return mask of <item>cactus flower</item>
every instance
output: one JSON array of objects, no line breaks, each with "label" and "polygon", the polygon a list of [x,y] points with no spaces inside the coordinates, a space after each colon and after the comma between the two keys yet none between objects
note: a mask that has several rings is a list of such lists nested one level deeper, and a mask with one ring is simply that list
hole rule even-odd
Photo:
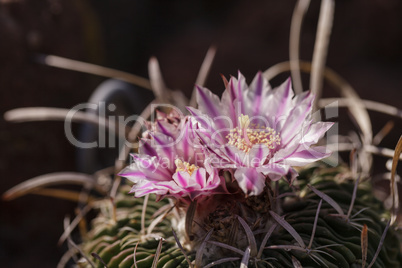
[{"label": "cactus flower", "polygon": [[248,195],[257,195],[262,192],[267,180],[276,181],[284,177],[291,183],[297,174],[292,166],[302,166],[329,156],[330,152],[323,146],[317,146],[313,147],[332,125],[332,123],[324,122],[313,122],[312,115],[312,105],[314,97],[311,93],[307,92],[294,96],[289,79],[276,89],[272,89],[260,71],[248,87],[243,76],[240,72],[237,80],[232,77],[228,83],[221,99],[204,87],[197,87],[197,95],[198,109],[187,107],[197,122],[196,132],[202,143],[210,154],[211,162],[215,168],[232,170],[241,189]]},{"label": "cactus flower", "polygon": [[191,121],[189,117],[185,117],[181,118],[177,113],[173,113],[166,115],[160,113],[155,123],[147,123],[148,130],[143,135],[138,154],[132,154],[134,162],[122,171],[119,175],[127,178],[134,183],[131,192],[134,192],[136,197],[140,197],[152,193],[156,194],[159,199],[168,196],[178,199],[187,199],[194,200],[202,196],[207,196],[222,189],[222,183],[217,170],[205,163],[204,150],[197,142],[191,129]]}]

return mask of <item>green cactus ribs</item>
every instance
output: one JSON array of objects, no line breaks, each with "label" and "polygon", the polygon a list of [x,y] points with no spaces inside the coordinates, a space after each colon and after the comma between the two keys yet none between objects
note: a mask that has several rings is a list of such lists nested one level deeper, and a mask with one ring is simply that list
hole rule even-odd
[{"label": "green cactus ribs", "polygon": [[[92,228],[81,246],[82,250],[97,267],[190,267],[189,263],[194,267],[240,267],[241,263],[246,259],[248,267],[301,267],[362,267],[363,261],[361,241],[363,225],[368,227],[367,267],[374,258],[388,221],[389,215],[380,202],[374,198],[369,182],[359,183],[355,201],[351,202],[355,185],[355,180],[342,178],[349,171],[343,167],[331,168],[317,165],[301,170],[297,185],[289,187],[285,181],[278,184],[282,196],[277,197],[277,203],[266,192],[252,199],[244,198],[237,201],[222,197],[217,199],[222,202],[214,211],[206,215],[203,222],[198,218],[194,219],[193,228],[203,234],[190,243],[183,243],[187,239],[179,220],[183,216],[176,211],[177,207],[166,199],[156,202],[153,196],[149,197],[144,214],[143,209],[144,198],[134,198],[127,193],[128,189],[123,186],[116,200],[116,222],[111,221],[109,199],[99,203],[100,214],[92,221]],[[381,250],[372,267],[376,268],[401,267],[402,259],[397,232],[391,227],[387,232]],[[91,267],[89,262],[81,258],[79,267]],[[186,249],[180,249],[177,241],[181,241]],[[335,208],[327,198],[331,199],[339,206]],[[177,233],[177,239],[173,236],[172,227]],[[245,252],[249,252],[248,258],[244,257]],[[250,233],[253,237],[254,242],[250,241]],[[257,251],[253,250],[253,242],[256,246]],[[340,216],[339,209],[345,214]]]},{"label": "green cactus ribs", "polygon": [[[373,196],[371,186],[368,181],[359,184],[353,208],[348,219],[337,216],[337,211],[328,203],[323,201],[318,215],[314,239],[310,251],[306,252],[298,250],[268,249],[263,252],[266,257],[273,257],[277,259],[272,261],[273,267],[293,267],[292,256],[296,257],[303,267],[362,267],[362,258],[361,235],[364,223],[368,228],[368,239],[367,262],[365,268],[371,262],[377,249],[390,215],[384,208],[381,202]],[[284,201],[282,205],[283,213],[287,222],[291,225],[307,244],[310,240],[313,230],[319,202],[321,198],[307,187],[307,183],[334,200],[346,214],[350,208],[354,186],[354,180],[341,179],[346,172],[344,168],[331,168],[314,166],[314,167],[302,170],[298,179],[300,188],[300,195]],[[400,234],[389,228],[378,257],[371,267],[402,267],[402,258],[398,236]],[[267,245],[293,245],[298,242],[286,231],[282,228],[273,234]],[[319,255],[319,260],[311,256],[313,254]],[[314,248],[319,250],[314,252]]]},{"label": "green cactus ribs", "polygon": [[[123,186],[116,198],[116,221],[112,221],[110,217],[111,213],[110,199],[104,200],[99,205],[100,214],[92,221],[92,226],[90,231],[84,239],[82,246],[83,251],[95,265],[97,267],[135,267],[142,268],[157,267],[159,268],[188,267],[185,257],[177,245],[172,233],[171,221],[167,217],[160,217],[160,221],[153,215],[163,210],[170,204],[165,200],[156,202],[154,196],[150,196],[147,202],[145,213],[143,214],[143,208],[144,198],[134,198],[128,192],[130,188]],[[79,267],[91,267],[90,263],[82,257],[79,261]],[[187,255],[190,261],[194,259],[193,253]],[[142,224],[147,228],[144,231]],[[152,225],[157,221],[156,227]],[[142,219],[145,215],[144,222],[142,223]],[[166,216],[162,214],[159,216]]]}]

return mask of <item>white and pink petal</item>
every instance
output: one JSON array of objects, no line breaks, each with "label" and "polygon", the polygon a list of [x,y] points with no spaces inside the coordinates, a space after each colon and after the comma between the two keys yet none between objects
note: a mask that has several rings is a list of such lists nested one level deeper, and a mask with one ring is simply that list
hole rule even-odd
[{"label": "white and pink petal", "polygon": [[263,190],[265,186],[266,180],[265,181],[265,176],[255,168],[240,167],[242,168],[237,168],[234,174],[234,176],[239,186],[243,191],[246,195],[259,195]]}]

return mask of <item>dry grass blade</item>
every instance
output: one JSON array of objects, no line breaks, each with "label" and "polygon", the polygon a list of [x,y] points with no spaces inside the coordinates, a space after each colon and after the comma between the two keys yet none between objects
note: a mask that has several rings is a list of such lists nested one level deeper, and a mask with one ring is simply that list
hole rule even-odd
[{"label": "dry grass blade", "polygon": [[[67,239],[70,246],[71,246],[81,254],[81,255],[87,262],[92,268],[95,268],[95,266],[93,262],[87,257],[81,249],[81,248],[76,245],[71,238],[69,233]],[[69,221],[70,221],[68,217],[65,217],[64,220],[64,228],[66,231],[69,227],[70,229],[70,225]]]},{"label": "dry grass blade", "polygon": [[[275,245],[273,246],[269,246],[265,248],[270,249],[283,249],[287,251],[293,250],[305,252],[311,259],[312,260],[320,267],[323,265],[326,267],[328,267],[324,260],[323,261],[320,257],[313,253],[311,252],[316,252],[327,255],[328,256],[334,259],[336,258],[324,251],[316,249],[312,250],[311,251],[305,248],[299,246],[291,245]],[[334,245],[329,245],[323,247],[337,246],[341,246],[338,244],[332,244]],[[319,264],[321,263],[322,265]]]},{"label": "dry grass blade", "polygon": [[[75,252],[79,252],[79,249],[76,247],[73,246],[76,245],[72,242],[71,238],[70,234],[68,237],[68,241],[67,246],[69,250],[74,248]],[[68,227],[70,219],[68,215],[67,214],[64,218],[63,223],[64,230]],[[75,262],[79,261],[75,253],[72,257],[73,261]],[[69,243],[70,242],[72,243]]]},{"label": "dry grass blade", "polygon": [[158,100],[153,100],[152,102],[148,104],[146,108],[142,111],[135,123],[130,130],[129,134],[128,135],[128,140],[131,142],[135,141],[138,137],[144,125],[145,120],[146,120],[151,117],[153,113],[156,106],[162,102]]},{"label": "dry grass blade", "polygon": [[394,126],[394,122],[392,121],[388,121],[380,131],[374,136],[373,141],[373,145],[378,145],[383,139],[386,135],[388,135],[393,128]]},{"label": "dry grass blade", "polygon": [[314,222],[313,227],[313,228],[309,244],[307,248],[310,249],[311,249],[312,245],[315,235],[315,233],[317,225],[319,214],[321,207],[322,203],[322,199],[321,199],[318,205],[318,206]]},{"label": "dry grass blade", "polygon": [[161,215],[167,215],[165,214],[171,212],[174,207],[175,206],[170,203],[166,204],[157,209],[152,215],[151,217],[153,218],[157,217]]},{"label": "dry grass blade", "polygon": [[364,224],[361,234],[361,239],[362,257],[362,268],[364,268],[366,265],[367,258],[368,244],[368,229],[366,224]]},{"label": "dry grass blade", "polygon": [[351,202],[347,215],[347,219],[349,219],[353,209],[355,200],[357,195],[357,190],[360,180],[360,175],[359,175],[355,182],[355,183],[352,196]]},{"label": "dry grass blade", "polygon": [[79,213],[69,225],[64,228],[65,229],[63,233],[58,242],[58,245],[60,245],[69,237],[71,233],[83,218],[92,208],[92,205],[88,205],[83,208],[83,209],[79,211]]},{"label": "dry grass blade", "polygon": [[64,255],[62,256],[57,265],[56,268],[63,268],[67,267],[67,263],[71,260],[76,253],[76,249],[75,248],[71,248],[67,251],[66,251]]},{"label": "dry grass blade", "polygon": [[391,223],[391,220],[389,220],[385,228],[381,238],[379,244],[371,262],[368,266],[367,268],[371,268],[374,264],[382,248],[382,246],[384,242],[386,235]]},{"label": "dry grass blade", "polygon": [[[290,61],[286,61],[284,62],[278,63],[272,66],[263,72],[264,77],[269,81],[271,80],[278,75],[284,72],[290,71],[291,70]],[[311,64],[312,63],[308,62],[308,67],[309,67],[307,71],[301,67],[305,67],[303,63],[305,63],[307,62],[299,61],[300,65],[299,66],[301,71],[310,72],[311,68]]]},{"label": "dry grass blade", "polygon": [[234,247],[227,244],[222,243],[217,241],[207,241],[207,243],[214,245],[230,250],[243,256],[244,255],[244,251],[243,251],[239,249]]},{"label": "dry grass blade", "polygon": [[[393,158],[395,151],[391,149],[370,145],[366,145],[365,147],[364,145],[364,150],[370,153],[382,156],[389,158]],[[354,149],[355,149],[355,145],[352,143],[336,143],[334,144],[327,144],[327,148],[332,151],[350,151]],[[399,159],[402,160],[402,156],[400,156]]]},{"label": "dry grass blade", "polygon": [[97,179],[108,180],[112,180],[111,176],[114,175],[114,170],[115,172],[114,166],[110,166],[99,170],[94,173],[94,177]]},{"label": "dry grass blade", "polygon": [[321,3],[320,13],[318,23],[317,32],[312,61],[312,67],[310,81],[310,88],[312,92],[316,95],[315,101],[315,108],[318,100],[321,96],[323,80],[323,75],[328,48],[330,35],[332,27],[334,8],[335,3],[334,0],[322,0]]},{"label": "dry grass blade", "polygon": [[[402,110],[390,105],[377,102],[369,100],[361,100],[361,102],[364,106],[366,109],[386,114],[400,118],[402,118]],[[336,101],[339,107],[345,106],[347,107],[353,105],[353,100],[351,100],[347,98],[324,98],[319,100],[319,105],[320,107],[324,107]]]},{"label": "dry grass blade", "polygon": [[54,67],[86,73],[100,76],[119,79],[138,86],[142,87],[146,89],[151,89],[151,86],[148,80],[142,77],[125,72],[97,65],[74,60],[52,55],[44,55],[40,54],[36,56],[36,61],[43,64]]},{"label": "dry grass blade", "polygon": [[232,223],[228,237],[227,244],[232,245],[234,244],[237,238],[238,231],[239,227],[239,223],[237,221],[233,221],[233,225]]},{"label": "dry grass blade", "polygon": [[318,265],[320,266],[318,267],[322,267],[323,266],[328,268],[328,265],[323,261],[325,260],[323,260],[316,255],[314,254],[310,254],[310,258]]},{"label": "dry grass blade", "polygon": [[182,91],[178,90],[173,90],[175,91],[171,91],[171,96],[170,103],[171,103],[179,109],[177,110],[181,110],[179,111],[184,114],[184,113],[188,114],[187,108],[186,108],[189,104],[190,100],[186,97]]},{"label": "dry grass blade", "polygon": [[117,207],[115,202],[115,198],[110,196],[109,198],[110,204],[109,202],[111,214],[111,220],[114,222],[112,223],[117,223]]},{"label": "dry grass blade", "polygon": [[296,7],[293,13],[291,24],[290,32],[289,49],[289,56],[291,69],[291,73],[293,85],[294,89],[296,93],[301,93],[303,90],[301,77],[299,63],[299,49],[301,29],[304,17],[307,11],[310,4],[310,0],[298,0]]},{"label": "dry grass blade", "polygon": [[213,229],[211,229],[206,235],[203,241],[199,247],[196,253],[195,263],[195,267],[202,267],[202,259],[204,252],[205,247],[207,242],[211,236],[213,231]]},{"label": "dry grass blade", "polygon": [[250,247],[246,247],[248,248],[246,249],[242,259],[241,262],[240,268],[246,268],[248,267],[248,263],[250,258],[251,251]]},{"label": "dry grass blade", "polygon": [[[215,57],[216,51],[216,47],[213,46],[209,48],[202,64],[196,80],[195,84],[200,86],[204,86],[214,59]],[[192,94],[190,102],[190,106],[192,107],[196,107],[196,88],[194,88]]]},{"label": "dry grass blade", "polygon": [[211,46],[208,50],[206,55],[202,64],[196,80],[196,84],[202,86],[204,85],[206,81],[211,67],[216,54],[216,50],[217,50],[215,46]]},{"label": "dry grass blade", "polygon": [[104,268],[108,268],[106,264],[103,260],[98,254],[93,252],[94,253],[91,253],[92,256],[100,261],[104,266]]},{"label": "dry grass blade", "polygon": [[141,217],[141,229],[140,233],[143,234],[145,234],[146,231],[145,228],[146,215],[147,207],[150,194],[149,196],[149,194],[144,197],[142,210]]},{"label": "dry grass blade", "polygon": [[[320,249],[325,248],[337,246],[342,246],[342,244],[331,244],[327,245],[321,246],[315,248],[314,250],[317,251]],[[335,258],[333,256],[330,257]]]},{"label": "dry grass blade", "polygon": [[[315,249],[314,252],[317,252],[328,256],[329,257],[330,257],[335,260],[337,259],[332,255],[329,253],[322,250],[319,250]],[[339,243],[338,246],[340,246]],[[315,254],[310,254],[313,255]]]},{"label": "dry grass blade", "polygon": [[158,99],[167,103],[170,97],[168,92],[171,91],[167,89],[163,79],[158,60],[154,57],[151,57],[149,61],[148,67],[148,71],[149,73],[151,86],[156,99]]},{"label": "dry grass blade", "polygon": [[110,192],[109,196],[113,207],[113,212],[114,216],[113,217],[115,221],[116,219],[115,215],[116,213],[116,206],[114,201],[116,197],[118,189],[121,183],[121,177],[116,174]]},{"label": "dry grass blade", "polygon": [[370,173],[371,166],[372,160],[372,156],[364,149],[368,146],[372,144],[373,135],[372,131],[372,127],[369,115],[363,103],[358,95],[351,85],[334,72],[329,69],[326,75],[328,80],[333,83],[338,83],[343,86],[340,87],[341,91],[341,95],[349,100],[349,104],[348,108],[351,114],[352,122],[356,123],[362,134],[361,138],[363,145],[363,149],[359,155],[359,159],[360,165],[362,169],[362,173],[366,175]]},{"label": "dry grass blade", "polygon": [[134,249],[133,257],[134,265],[135,268],[138,268],[137,264],[136,255],[137,249],[139,244],[139,240],[136,244],[135,248]]},{"label": "dry grass blade", "polygon": [[304,249],[306,247],[304,242],[302,238],[301,237],[291,225],[281,217],[279,215],[272,211],[269,211],[269,212],[274,219],[286,230],[287,230],[298,243],[300,246],[300,247]]},{"label": "dry grass blade", "polygon": [[[57,189],[53,189],[41,188],[39,189],[33,190],[30,194],[38,195],[43,196],[52,197],[56,198],[63,199],[75,202],[79,202],[81,194],[78,192],[66,190]],[[94,201],[94,197],[89,197],[87,202],[91,202]]]},{"label": "dry grass blade", "polygon": [[235,257],[227,257],[229,258],[224,258],[217,261],[212,262],[209,264],[203,267],[204,268],[208,268],[224,263],[233,261],[237,261],[241,258]]},{"label": "dry grass blade", "polygon": [[[365,146],[366,151],[370,152],[371,153],[381,155],[386,157],[393,158],[395,154],[395,151],[391,149],[382,147],[367,145],[369,146]],[[399,160],[402,160],[402,156],[399,156]]]},{"label": "dry grass blade", "polygon": [[392,199],[391,216],[391,225],[393,225],[396,221],[398,215],[399,205],[399,196],[397,184],[395,177],[396,173],[397,166],[398,164],[399,158],[402,152],[402,135],[401,135],[396,146],[392,164],[390,186]]},{"label": "dry grass blade", "polygon": [[162,251],[162,248],[163,238],[160,238],[157,249],[156,250],[156,251],[153,262],[151,268],[156,268],[157,266],[157,265],[161,251]]},{"label": "dry grass blade", "polygon": [[368,109],[379,112],[384,113],[395,116],[401,118],[402,118],[402,110],[390,105],[373,101],[371,100],[365,100],[364,103],[367,109]]},{"label": "dry grass blade", "polygon": [[[151,108],[154,108],[156,104],[160,103],[159,100],[154,100],[143,110],[130,130],[128,136],[127,140],[130,142],[134,142],[138,137],[144,124],[145,120],[152,116],[151,115],[155,111]],[[132,148],[132,144],[123,143],[124,144],[119,153],[119,156],[115,163],[115,172],[119,172],[123,169],[126,164],[127,159]],[[114,197],[117,191],[119,184],[115,181],[112,188],[111,195]]]},{"label": "dry grass blade", "polygon": [[354,218],[362,212],[371,208],[368,207],[367,207],[360,209],[360,210],[351,216],[351,218]]},{"label": "dry grass blade", "polygon": [[358,171],[357,153],[357,149],[355,148],[352,150],[351,150],[349,158],[350,162],[350,168],[352,172],[352,176],[356,176]]},{"label": "dry grass blade", "polygon": [[187,235],[191,242],[194,238],[192,231],[192,226],[197,206],[197,202],[196,201],[192,201],[187,211],[185,221],[185,230]]},{"label": "dry grass blade", "polygon": [[30,193],[44,187],[65,184],[94,186],[96,188],[100,188],[96,186],[95,181],[93,177],[89,175],[81,173],[69,172],[59,172],[57,173],[53,173],[47,174],[32,178],[17,185],[5,192],[2,197],[3,199],[8,201]]},{"label": "dry grass blade", "polygon": [[309,188],[310,189],[316,194],[332,206],[338,213],[340,215],[344,216],[344,213],[341,207],[330,197],[324,193],[320,191],[314,187],[310,185],[307,185]]},{"label": "dry grass blade", "polygon": [[277,226],[277,223],[276,223],[272,225],[265,236],[264,237],[264,238],[260,246],[260,247],[259,251],[257,255],[257,259],[260,259],[262,255],[264,248],[268,240]]},{"label": "dry grass blade", "polygon": [[255,238],[252,231],[247,223],[239,216],[237,216],[238,219],[241,224],[245,230],[249,245],[250,253],[252,257],[255,257],[257,254],[257,246]]},{"label": "dry grass blade", "polygon": [[363,135],[363,144],[366,145],[371,144],[373,135],[371,121],[365,106],[359,96],[350,84],[336,73],[332,70],[327,68],[325,76],[331,84],[337,85],[340,90],[340,94],[345,98],[349,99],[349,103],[348,108],[355,119]]},{"label": "dry grass blade", "polygon": [[8,111],[4,114],[5,120],[12,122],[20,122],[43,121],[65,121],[65,125],[69,122],[82,122],[89,123],[101,126],[106,128],[112,131],[119,133],[124,136],[124,131],[118,131],[117,127],[120,127],[120,129],[125,130],[126,127],[123,125],[116,125],[115,122],[107,120],[106,118],[97,116],[98,115],[82,112],[75,109],[52,108],[46,107],[30,107],[28,108],[19,108]]},{"label": "dry grass blade", "polygon": [[172,232],[175,239],[176,243],[184,256],[190,268],[193,268],[193,266],[186,253],[186,252],[180,242],[178,237],[177,236],[177,235],[173,229],[172,227]]},{"label": "dry grass blade", "polygon": [[293,256],[292,257],[292,263],[294,268],[302,268],[302,266],[299,260],[297,259]]},{"label": "dry grass blade", "polygon": [[171,207],[162,214],[155,218],[148,227],[147,231],[147,235],[150,235],[153,231],[154,228],[161,222],[165,219],[167,215],[171,212],[174,207],[175,206],[170,206],[170,204],[169,203],[169,207]]},{"label": "dry grass blade", "polygon": [[302,246],[292,245],[273,245],[265,247],[265,249],[283,249],[288,251],[293,250],[295,250],[305,252],[307,251],[306,248],[300,247]]}]

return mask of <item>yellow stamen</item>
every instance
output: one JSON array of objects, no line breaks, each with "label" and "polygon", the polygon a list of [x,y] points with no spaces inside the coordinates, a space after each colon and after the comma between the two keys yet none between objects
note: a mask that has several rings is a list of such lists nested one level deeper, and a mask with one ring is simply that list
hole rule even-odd
[{"label": "yellow stamen", "polygon": [[280,135],[276,133],[276,131],[271,128],[267,127],[262,127],[259,125],[254,124],[250,124],[249,116],[242,114],[239,118],[239,127],[230,130],[230,133],[226,137],[228,140],[228,144],[235,146],[239,149],[247,153],[249,152],[253,145],[260,144],[266,145],[270,149],[274,149],[276,145],[279,145],[281,141]]},{"label": "yellow stamen", "polygon": [[180,159],[176,159],[175,162],[176,168],[176,172],[182,171],[186,171],[191,176],[193,172],[200,168],[198,167],[193,164],[190,165],[188,162],[182,161]]},{"label": "yellow stamen", "polygon": [[239,119],[239,124],[241,129],[247,129],[250,123],[249,117],[250,116],[241,114],[238,119]]}]

